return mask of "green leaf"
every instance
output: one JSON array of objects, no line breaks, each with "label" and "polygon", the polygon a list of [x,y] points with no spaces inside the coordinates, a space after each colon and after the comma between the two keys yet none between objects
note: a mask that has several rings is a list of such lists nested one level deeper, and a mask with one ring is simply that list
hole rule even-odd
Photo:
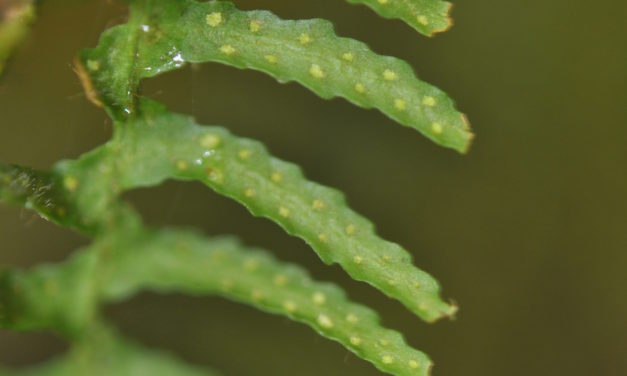
[{"label": "green leaf", "polygon": [[115,117],[120,118],[132,113],[135,107],[139,80],[181,67],[186,62],[217,62],[241,68],[249,68],[268,73],[282,82],[297,81],[323,98],[343,97],[363,108],[376,108],[401,124],[416,129],[437,143],[465,153],[473,136],[464,115],[456,110],[453,102],[444,92],[418,79],[409,65],[398,58],[376,55],[363,43],[347,38],[337,37],[330,22],[318,19],[298,21],[282,20],[268,11],[239,11],[233,4],[220,1],[201,3],[192,0],[160,1],[133,1],[129,23],[105,31],[96,49],[82,51],[83,78],[88,94],[95,92]]},{"label": "green leaf", "polygon": [[[323,336],[335,340],[362,358],[369,361],[383,371],[398,375],[426,375],[432,363],[425,354],[410,347],[399,333],[382,327],[375,312],[364,306],[350,302],[343,291],[333,284],[316,282],[300,267],[279,262],[265,251],[243,247],[231,238],[204,239],[194,233],[172,230],[143,231],[124,231],[111,234],[63,264],[40,267],[31,272],[10,272],[12,283],[0,285],[0,293],[4,296],[18,296],[21,301],[30,304],[21,304],[13,310],[23,323],[33,323],[42,328],[41,312],[45,310],[47,318],[65,315],[64,327],[75,327],[80,334],[93,319],[91,314],[67,316],[67,305],[88,307],[93,313],[98,301],[112,302],[124,299],[144,289],[161,292],[183,292],[195,294],[215,294],[277,314],[283,315],[310,326]],[[48,321],[50,327],[59,327],[59,321]]]},{"label": "green leaf", "polygon": [[[234,136],[221,127],[202,127],[186,116],[169,113],[161,104],[139,97],[140,80],[180,67],[187,62],[215,62],[263,71],[283,82],[297,81],[324,98],[341,96],[364,108],[377,108],[402,124],[418,130],[436,142],[464,153],[472,137],[465,119],[445,93],[417,79],[409,65],[395,58],[377,55],[361,42],[336,36],[330,23],[322,20],[285,21],[266,11],[242,12],[229,3],[216,1],[202,3],[191,0],[136,0],[131,2],[129,22],[106,31],[95,49],[83,51],[77,60],[77,71],[90,101],[106,109],[115,121],[113,140],[73,161],[60,161],[50,173],[0,164],[0,200],[33,209],[47,219],[94,237],[96,242],[63,264],[38,266],[31,271],[0,270],[0,327],[16,330],[54,329],[70,337],[74,346],[67,355],[26,374],[146,374],[189,375],[206,374],[205,370],[184,366],[168,356],[145,351],[123,341],[98,323],[98,304],[123,299],[143,289],[220,295],[309,325],[324,336],[337,341],[384,372],[400,375],[427,375],[432,364],[426,355],[410,347],[399,333],[382,327],[376,314],[368,308],[351,302],[337,286],[313,281],[302,268],[278,262],[264,251],[246,248],[231,239],[205,240],[193,233],[170,230],[147,230],[134,210],[119,198],[124,191],[158,184],[167,179],[196,180],[245,205],[255,215],[267,217],[311,245],[325,263],[339,263],[354,279],[365,281],[399,301],[428,322],[454,314],[456,307],[441,300],[437,281],[413,265],[410,254],[400,246],[379,238],[370,222],[350,209],[341,193],[307,180],[297,166],[272,157],[260,143]],[[386,0],[368,1],[348,0],[369,5],[386,17],[402,18],[427,35],[447,27],[449,3],[432,0]],[[24,27],[5,29],[0,24],[0,64],[5,50]]]},{"label": "green leaf", "polygon": [[[439,286],[433,277],[413,266],[410,254],[398,245],[384,240],[377,236],[371,223],[348,207],[343,196],[339,192],[307,180],[297,166],[272,157],[259,142],[235,137],[223,128],[198,126],[190,117],[170,113],[157,103],[145,99],[136,119],[116,125],[120,130],[112,141],[75,161],[68,161],[58,164],[48,181],[63,182],[63,189],[51,184],[44,185],[50,191],[63,191],[72,198],[68,206],[73,208],[73,216],[52,218],[59,222],[66,220],[77,229],[93,229],[98,233],[105,233],[120,227],[137,228],[140,222],[135,213],[116,198],[120,193],[133,188],[156,185],[169,178],[201,181],[216,191],[244,204],[253,214],[266,217],[281,225],[288,233],[302,238],[314,249],[325,263],[339,263],[354,279],[368,282],[389,296],[397,299],[422,318],[428,321],[455,314],[456,307],[443,302],[439,296]],[[22,185],[39,186],[31,183]]]},{"label": "green leaf", "polygon": [[234,240],[225,238],[208,241],[188,232],[163,231],[127,238],[121,237],[108,244],[107,269],[102,271],[107,281],[105,294],[108,301],[124,298],[138,290],[147,288],[158,291],[179,291],[197,294],[217,294],[274,313],[283,315],[310,326],[323,336],[337,341],[362,358],[369,361],[383,371],[398,375],[426,375],[431,363],[426,355],[409,347],[399,333],[381,327],[376,313],[366,307],[350,302],[341,289],[332,284],[313,281],[303,269],[294,265],[281,263],[262,250],[244,248]]},{"label": "green leaf", "polygon": [[119,192],[133,188],[156,185],[169,178],[201,181],[216,191],[244,204],[253,214],[266,217],[278,223],[289,233],[303,238],[326,263],[339,263],[354,279],[368,282],[390,296],[397,299],[422,318],[429,321],[454,314],[456,307],[443,302],[439,296],[439,286],[431,276],[413,266],[410,255],[398,245],[384,240],[377,236],[371,223],[348,207],[343,196],[334,190],[307,180],[297,166],[272,157],[259,142],[235,137],[223,128],[198,126],[189,116],[172,114],[155,102],[144,100],[136,119],[115,125],[119,130],[112,142],[76,161],[62,163],[56,167],[55,174],[75,179],[75,199],[78,210],[93,219],[99,212],[101,216],[115,218],[114,214],[106,214],[112,200],[97,200],[98,192]]},{"label": "green leaf", "polygon": [[436,0],[347,0],[349,3],[366,5],[385,18],[401,19],[418,31],[424,35],[431,36],[436,33],[445,31],[452,26],[452,21],[449,16],[450,9],[452,8],[452,4],[446,1]]},{"label": "green leaf", "polygon": [[78,375],[101,376],[124,375],[203,376],[218,375],[215,372],[205,369],[184,364],[170,355],[160,351],[145,350],[129,341],[122,339],[113,331],[101,325],[98,325],[87,329],[83,336],[72,347],[68,354],[52,360],[41,365],[20,370],[6,370],[0,369],[0,376],[59,376]]}]

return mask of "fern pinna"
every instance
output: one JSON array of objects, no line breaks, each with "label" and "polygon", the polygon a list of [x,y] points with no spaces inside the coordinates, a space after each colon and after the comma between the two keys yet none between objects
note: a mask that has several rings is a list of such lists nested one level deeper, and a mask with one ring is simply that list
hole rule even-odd
[{"label": "fern pinna", "polygon": [[[89,99],[106,110],[115,123],[112,140],[75,160],[61,161],[50,171],[38,171],[14,165],[0,165],[0,200],[30,208],[49,220],[93,237],[93,243],[64,263],[42,266],[26,271],[5,268],[0,275],[0,327],[16,330],[53,329],[69,337],[74,345],[65,356],[31,370],[1,374],[130,374],[138,368],[165,375],[210,374],[215,371],[189,366],[167,355],[143,349],[124,340],[98,316],[99,304],[125,299],[139,290],[172,291],[219,295],[312,326],[320,335],[334,340],[386,373],[401,375],[427,375],[432,365],[427,355],[409,346],[398,332],[384,328],[373,310],[351,301],[338,286],[313,280],[301,267],[280,262],[264,250],[251,249],[230,238],[207,238],[190,230],[147,228],[132,207],[120,199],[121,193],[139,187],[155,186],[167,179],[196,180],[246,206],[253,215],[266,217],[307,242],[326,264],[338,263],[352,278],[369,283],[428,322],[454,315],[457,307],[441,299],[437,280],[413,265],[410,254],[400,246],[377,236],[371,223],[349,208],[340,192],[308,180],[296,165],[274,158],[259,142],[235,136],[222,127],[197,125],[190,117],[168,111],[163,105],[140,95],[140,80],[183,67],[187,62],[216,62],[264,72],[283,82],[296,81],[323,98],[341,96],[361,107],[376,108],[400,124],[414,128],[437,143],[465,153],[472,138],[467,121],[444,92],[418,79],[408,64],[396,58],[377,55],[361,42],[337,36],[329,22],[322,20],[285,21],[266,11],[241,11],[229,2],[184,0],[132,0],[128,22],[103,32],[97,47],[80,52],[75,65]],[[437,0],[348,0],[352,3],[364,3],[386,18],[400,18],[426,36],[450,27],[449,3]]]}]

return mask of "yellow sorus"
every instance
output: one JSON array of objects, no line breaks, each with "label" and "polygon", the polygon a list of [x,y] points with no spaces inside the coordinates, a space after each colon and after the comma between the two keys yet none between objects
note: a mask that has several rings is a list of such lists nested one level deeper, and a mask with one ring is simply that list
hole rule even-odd
[{"label": "yellow sorus", "polygon": [[220,25],[223,21],[222,13],[218,12],[214,12],[209,14],[206,16],[206,22],[209,26],[214,27],[216,27]]},{"label": "yellow sorus", "polygon": [[434,97],[430,96],[424,96],[422,102],[422,104],[426,106],[431,107],[435,106],[437,102],[436,101]]},{"label": "yellow sorus", "polygon": [[323,201],[319,199],[315,199],[312,204],[312,208],[317,210],[322,209],[323,209],[325,205]]},{"label": "yellow sorus", "polygon": [[261,28],[261,22],[257,20],[252,20],[250,23],[249,28],[251,32],[258,32]]},{"label": "yellow sorus", "polygon": [[401,111],[405,110],[407,104],[405,100],[401,99],[396,99],[395,98],[394,103],[395,108]]},{"label": "yellow sorus", "polygon": [[278,172],[274,172],[273,174],[272,172],[271,179],[272,181],[277,183],[281,181],[282,181],[282,175]]},{"label": "yellow sorus", "polygon": [[264,56],[264,58],[269,62],[273,64],[276,64],[278,61],[278,57],[274,55],[269,54]]},{"label": "yellow sorus", "polygon": [[428,18],[424,15],[418,15],[416,19],[417,19],[418,23],[424,26],[426,26],[430,23],[429,22]]},{"label": "yellow sorus", "polygon": [[229,56],[235,53],[236,51],[236,49],[231,45],[229,44],[227,44],[220,47],[220,51],[224,54],[228,56]]},{"label": "yellow sorus", "polygon": [[301,44],[307,44],[311,42],[312,42],[312,38],[309,35],[309,34],[304,33],[300,35],[299,38],[298,38]]},{"label": "yellow sorus", "polygon": [[434,134],[441,134],[443,131],[443,127],[439,122],[438,124],[437,122],[432,124],[431,129]]},{"label": "yellow sorus", "polygon": [[398,79],[398,77],[397,73],[389,69],[385,69],[383,73],[383,78],[388,81],[393,81]]},{"label": "yellow sorus", "polygon": [[313,77],[318,78],[324,78],[325,76],[325,74],[319,65],[316,64],[312,64],[310,68],[309,72]]}]

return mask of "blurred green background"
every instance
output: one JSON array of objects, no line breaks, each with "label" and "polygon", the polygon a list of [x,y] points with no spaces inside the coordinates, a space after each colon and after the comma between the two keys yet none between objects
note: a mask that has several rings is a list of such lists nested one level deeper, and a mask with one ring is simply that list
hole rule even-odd
[{"label": "blurred green background", "polygon": [[[414,254],[415,262],[441,280],[445,294],[461,306],[457,320],[428,325],[365,284],[352,281],[337,267],[326,267],[302,241],[290,237],[269,221],[251,217],[244,208],[196,184],[170,182],[157,188],[131,192],[127,196],[152,224],[191,226],[210,234],[238,234],[247,244],[265,246],[282,259],[304,264],[318,279],[335,281],[347,288],[351,297],[376,308],[387,326],[403,331],[410,343],[431,355],[436,364],[434,375],[627,375],[627,156],[627,2],[607,0],[458,1],[454,10],[455,28],[432,39],[423,38],[401,22],[381,19],[368,9],[336,0],[237,0],[241,9],[267,8],[285,18],[323,17],[335,22],[337,33],[366,41],[375,51],[408,59],[420,77],[446,90],[469,117],[478,138],[467,157],[433,145],[413,130],[399,126],[376,111],[359,109],[340,99],[325,102],[296,84],[282,85],[262,74],[211,64],[185,69],[145,82],[144,92],[180,112],[192,113],[201,123],[226,125],[236,134],[262,140],[276,156],[301,164],[310,178],[345,191],[352,207],[374,221],[380,234],[405,246]],[[103,142],[111,135],[111,125],[104,113],[87,102],[70,64],[78,49],[96,44],[100,31],[124,20],[124,8],[109,1],[50,1],[41,2],[37,22],[0,81],[0,160],[46,169],[61,158],[73,158]],[[211,365],[229,375],[378,375],[376,370],[335,343],[317,336],[309,327],[220,299],[144,293],[125,303],[105,307],[106,316],[128,335],[152,347],[170,350],[190,362]],[[0,264],[24,267],[64,259],[88,240],[44,221],[27,211],[0,205]],[[65,350],[66,342],[50,333],[0,333],[0,363],[22,366],[47,359]]]}]

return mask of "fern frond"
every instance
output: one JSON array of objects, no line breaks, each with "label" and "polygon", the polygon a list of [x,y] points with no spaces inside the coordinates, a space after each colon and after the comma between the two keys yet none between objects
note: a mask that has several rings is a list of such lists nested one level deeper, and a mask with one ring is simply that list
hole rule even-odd
[{"label": "fern frond", "polygon": [[0,376],[59,376],[78,375],[101,376],[125,375],[182,376],[206,376],[219,375],[215,371],[188,365],[162,351],[156,351],[146,350],[122,338],[114,331],[101,324],[94,325],[86,330],[83,336],[77,340],[68,353],[43,364],[17,371],[0,369]]},{"label": "fern frond", "polygon": [[422,34],[430,36],[436,33],[445,31],[453,25],[449,13],[453,5],[447,1],[437,0],[347,0],[349,3],[366,5],[385,18],[400,19]]},{"label": "fern frond", "polygon": [[55,180],[62,182],[67,195],[72,195],[71,206],[75,212],[74,217],[68,218],[55,214],[54,221],[67,223],[71,219],[74,228],[93,228],[105,233],[117,227],[137,227],[139,222],[135,214],[117,199],[117,195],[126,190],[158,184],[169,178],[201,181],[216,191],[243,204],[255,215],[266,217],[276,222],[290,234],[300,237],[310,244],[325,263],[339,263],[353,279],[368,282],[392,298],[397,299],[422,318],[430,322],[454,314],[457,308],[441,300],[437,281],[428,274],[413,266],[410,254],[400,246],[380,238],[369,221],[350,209],[339,192],[307,180],[297,166],[272,157],[259,142],[235,137],[223,128],[199,126],[188,116],[169,113],[161,104],[143,99],[137,118],[117,125],[119,131],[112,141],[75,161],[62,162],[54,168]]},{"label": "fern frond", "polygon": [[[410,347],[399,333],[382,327],[375,312],[364,306],[350,302],[340,288],[332,284],[316,282],[300,267],[279,262],[263,250],[245,248],[231,238],[207,240],[193,233],[171,230],[149,231],[151,230],[115,232],[75,256],[68,263],[40,267],[30,272],[6,272],[0,291],[7,301],[0,303],[14,320],[6,320],[3,325],[15,329],[55,327],[68,328],[69,334],[83,332],[87,323],[91,322],[98,302],[112,302],[121,300],[141,290],[164,292],[176,291],[197,294],[215,294],[277,314],[283,315],[310,326],[323,336],[337,341],[362,358],[369,361],[383,371],[399,375],[426,375],[432,364],[426,355]],[[74,315],[67,316],[67,303],[84,302],[83,307],[77,307]]]},{"label": "fern frond", "polygon": [[[105,103],[119,114],[130,113],[134,109],[137,85],[141,78],[150,77],[180,67],[186,62],[218,62],[240,68],[248,68],[265,72],[282,82],[297,81],[323,98],[342,97],[361,107],[378,109],[399,123],[417,130],[438,144],[466,152],[473,137],[464,115],[455,109],[454,103],[444,92],[418,79],[409,65],[403,61],[393,57],[376,55],[362,42],[336,36],[330,22],[318,19],[299,21],[282,20],[268,11],[240,11],[231,3],[218,1],[201,3],[191,0],[158,2],[138,1],[133,4],[130,23],[108,30],[103,35],[96,49],[83,51],[81,59]],[[140,16],[153,13],[150,18]]]},{"label": "fern frond", "polygon": [[281,263],[262,250],[244,248],[232,239],[215,239],[208,241],[188,232],[162,231],[158,233],[149,233],[143,237],[124,238],[108,247],[113,251],[108,257],[108,267],[104,273],[108,282],[105,294],[107,300],[119,300],[140,289],[149,289],[159,291],[176,291],[197,294],[217,294],[309,325],[323,336],[337,341],[360,357],[370,362],[383,371],[398,375],[426,375],[431,363],[426,355],[408,346],[399,333],[382,327],[375,312],[366,307],[350,302],[340,288],[333,284],[313,281],[303,269],[297,266]]},{"label": "fern frond", "polygon": [[[456,308],[442,301],[439,296],[439,286],[431,276],[413,266],[410,255],[402,248],[377,236],[371,223],[348,207],[343,196],[336,191],[307,180],[297,166],[272,157],[260,143],[235,137],[223,128],[198,126],[190,117],[169,113],[161,104],[144,99],[140,108],[140,118],[116,125],[120,131],[117,137],[102,150],[93,153],[112,163],[110,169],[117,179],[114,189],[121,191],[139,187],[155,185],[169,178],[201,181],[216,191],[244,204],[253,214],[266,217],[281,225],[288,233],[301,237],[314,249],[325,263],[339,263],[354,279],[368,282],[389,296],[397,299],[422,318],[429,321],[454,314]],[[79,188],[76,193],[83,204],[79,205],[83,212],[94,212],[91,192],[86,200],[79,197],[91,186],[111,191],[110,183],[94,174],[93,165],[102,163],[90,159],[82,160],[61,164],[56,170],[63,176],[73,176],[88,187]],[[88,170],[90,177],[81,176]]]},{"label": "fern frond", "polygon": [[[199,126],[191,117],[168,112],[162,104],[140,97],[140,80],[183,66],[187,62],[214,62],[262,71],[283,82],[296,81],[323,98],[341,96],[361,107],[376,108],[403,125],[416,129],[439,144],[465,152],[473,136],[466,121],[447,94],[417,78],[408,64],[393,57],[377,55],[361,42],[337,36],[329,22],[321,20],[285,21],[267,11],[240,11],[231,3],[218,1],[200,2],[193,0],[133,0],[128,22],[105,31],[96,48],[82,51],[75,66],[89,99],[112,115],[115,129],[112,140],[75,160],[58,162],[49,173],[0,163],[0,200],[33,209],[45,218],[93,237],[95,242],[62,264],[39,266],[30,271],[0,270],[0,327],[21,330],[52,328],[70,337],[75,347],[66,356],[32,372],[51,375],[80,374],[134,374],[136,370],[153,374],[184,375],[207,374],[200,368],[184,366],[171,358],[134,348],[101,324],[97,313],[100,303],[118,301],[145,289],[161,292],[173,291],[218,295],[302,322],[326,337],[336,341],[381,370],[398,375],[427,375],[432,364],[427,356],[409,346],[400,333],[382,327],[375,311],[350,301],[337,285],[313,281],[302,268],[279,262],[264,251],[245,247],[227,237],[207,240],[190,231],[146,229],[135,210],[119,197],[123,192],[140,187],[154,186],[167,179],[196,180],[246,206],[254,215],[266,217],[309,244],[326,264],[337,263],[355,280],[366,281],[428,322],[455,314],[456,307],[441,300],[438,281],[413,265],[407,250],[378,236],[372,223],[349,208],[342,193],[308,180],[298,166],[273,157],[261,143],[234,136],[222,127]],[[385,17],[402,19],[428,36],[449,26],[449,3],[438,0],[347,0],[368,5]],[[3,48],[0,34],[0,64]]]}]

